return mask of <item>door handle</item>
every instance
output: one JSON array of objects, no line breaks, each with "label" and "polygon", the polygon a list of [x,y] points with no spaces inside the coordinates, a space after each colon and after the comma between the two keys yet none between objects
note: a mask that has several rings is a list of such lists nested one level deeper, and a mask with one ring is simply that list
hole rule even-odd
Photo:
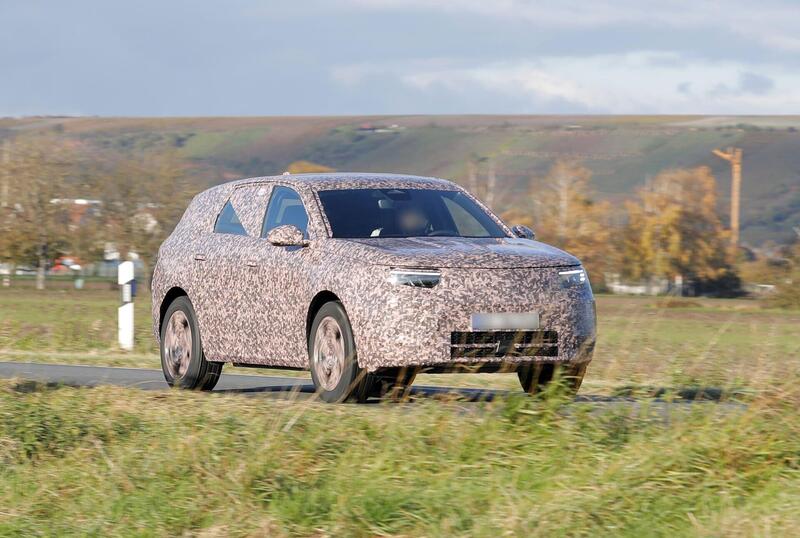
[{"label": "door handle", "polygon": [[206,255],[201,253],[195,253],[194,258],[197,261],[205,261],[206,259]]}]

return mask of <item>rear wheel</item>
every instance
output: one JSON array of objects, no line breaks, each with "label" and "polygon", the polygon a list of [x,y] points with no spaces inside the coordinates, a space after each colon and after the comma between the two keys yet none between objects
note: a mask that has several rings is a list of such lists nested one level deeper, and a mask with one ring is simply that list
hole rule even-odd
[{"label": "rear wheel", "polygon": [[575,365],[559,365],[551,363],[543,363],[541,364],[532,364],[520,366],[517,371],[518,378],[524,391],[530,394],[535,394],[540,392],[551,382],[557,377],[555,373],[558,373],[558,377],[571,394],[576,394],[582,382],[588,364],[586,363]]},{"label": "rear wheel", "polygon": [[175,299],[167,308],[161,330],[161,340],[160,345],[162,369],[166,382],[171,386],[184,389],[207,390],[212,390],[217,383],[222,370],[223,363],[211,362],[206,360],[202,350],[200,335],[195,313],[191,303],[187,297],[183,296]]},{"label": "rear wheel", "polygon": [[308,343],[310,368],[313,382],[321,399],[332,404],[348,401],[364,401],[369,395],[371,379],[367,372],[358,366],[354,339],[350,322],[342,305],[336,300],[323,305],[316,314],[312,323]]}]

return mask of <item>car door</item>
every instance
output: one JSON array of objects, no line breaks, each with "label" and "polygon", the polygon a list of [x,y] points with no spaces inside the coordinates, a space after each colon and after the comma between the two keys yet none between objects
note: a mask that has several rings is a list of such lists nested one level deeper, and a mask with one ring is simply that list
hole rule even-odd
[{"label": "car door", "polygon": [[270,190],[269,185],[245,185],[235,189],[218,214],[212,233],[207,235],[204,241],[195,246],[195,281],[200,283],[193,299],[196,304],[205,354],[208,360],[223,361],[238,361],[250,354],[248,337],[242,334],[243,321],[249,306],[248,294],[249,262],[253,257],[253,250],[260,246],[261,217],[264,213]]},{"label": "car door", "polygon": [[251,304],[250,315],[247,325],[252,349],[260,351],[260,355],[251,357],[247,362],[285,366],[306,367],[305,318],[310,301],[309,273],[314,256],[312,247],[276,246],[269,243],[266,237],[270,230],[278,226],[290,224],[296,226],[309,238],[309,214],[303,199],[295,189],[285,185],[275,185],[272,190],[262,224],[260,246],[254,250],[250,264],[253,269],[249,274],[249,284]]}]

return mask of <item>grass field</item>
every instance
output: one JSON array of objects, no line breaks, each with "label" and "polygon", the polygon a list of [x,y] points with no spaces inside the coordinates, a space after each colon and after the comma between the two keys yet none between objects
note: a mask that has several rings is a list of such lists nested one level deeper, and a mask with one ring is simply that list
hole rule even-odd
[{"label": "grass field", "polygon": [[[638,404],[598,407],[590,403],[569,403],[555,392],[540,400],[520,395],[480,404],[423,399],[407,404],[329,406],[313,402],[174,392],[145,392],[115,388],[80,389],[51,387],[17,381],[0,381],[0,535],[317,536],[652,536],[787,536],[800,526],[800,330],[800,312],[765,310],[752,301],[684,301],[599,296],[600,341],[582,394],[636,394]],[[149,327],[149,304],[137,302],[137,349],[129,355],[114,350],[116,294],[106,289],[37,291],[0,288],[0,359],[158,367]],[[649,396],[657,389],[677,390],[700,385],[729,391],[722,402],[657,407]],[[419,382],[512,388],[517,380],[496,375],[427,376]]]},{"label": "grass field", "polygon": [[800,427],[796,418],[798,395],[776,394],[753,401],[745,411],[725,412],[709,404],[672,413],[667,420],[628,408],[597,414],[573,405],[568,412],[555,398],[545,402],[519,397],[466,410],[457,404],[427,401],[409,406],[339,406],[187,393],[156,394],[112,388],[52,390],[2,381],[0,391],[0,535],[103,536],[120,535],[283,536],[489,536],[618,535],[784,536],[793,534],[800,523]]},{"label": "grass field", "polygon": [[[583,390],[605,394],[628,389],[671,388],[702,386],[729,389],[760,390],[800,368],[800,311],[767,310],[756,301],[703,299],[682,301],[612,296],[599,296],[598,301],[599,339],[594,361],[590,367]],[[160,364],[151,330],[150,303],[146,290],[135,302],[136,344],[134,352],[125,354],[116,348],[116,311],[119,296],[105,284],[81,291],[58,289],[36,292],[26,283],[15,288],[0,289],[0,360],[12,360],[158,368]],[[516,375],[464,375],[422,375],[419,382],[465,386],[517,388]],[[246,369],[252,375],[260,370]],[[231,372],[243,369],[226,368]],[[292,375],[283,370],[280,375]]]}]

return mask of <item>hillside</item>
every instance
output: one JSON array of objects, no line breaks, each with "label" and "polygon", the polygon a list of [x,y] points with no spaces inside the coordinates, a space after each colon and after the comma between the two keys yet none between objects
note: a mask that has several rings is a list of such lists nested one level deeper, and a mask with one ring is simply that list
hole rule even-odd
[{"label": "hillside", "polygon": [[600,196],[619,202],[663,168],[710,165],[718,181],[721,211],[726,217],[729,192],[729,167],[710,153],[713,148],[735,145],[744,149],[742,240],[756,246],[768,240],[783,242],[793,238],[792,226],[800,226],[800,117],[538,116],[388,116],[378,117],[151,118],[29,118],[0,120],[0,137],[33,130],[55,130],[63,136],[82,142],[87,151],[115,150],[128,152],[172,145],[188,160],[199,187],[239,177],[280,173],[294,160],[308,160],[341,170],[403,172],[446,177],[466,184],[469,160],[478,162],[479,179],[485,178],[488,156],[494,160],[500,188],[495,206],[501,211],[518,199],[515,194],[527,188],[531,178],[543,177],[554,160],[564,157],[580,159],[594,172],[593,183]]}]

